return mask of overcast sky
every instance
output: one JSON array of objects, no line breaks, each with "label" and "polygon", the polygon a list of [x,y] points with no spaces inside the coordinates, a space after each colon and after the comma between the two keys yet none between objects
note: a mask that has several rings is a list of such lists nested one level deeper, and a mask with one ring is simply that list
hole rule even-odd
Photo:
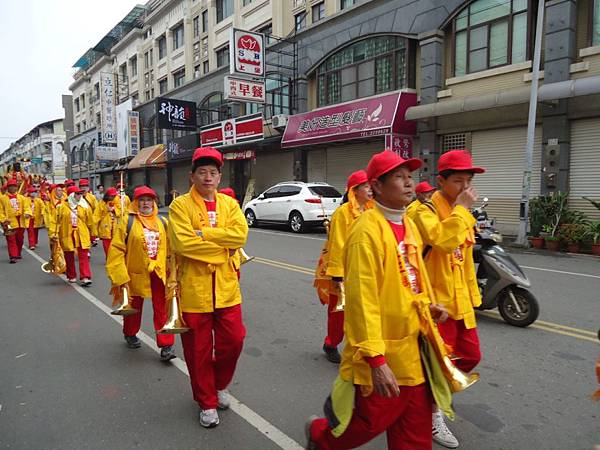
[{"label": "overcast sky", "polygon": [[0,153],[4,151],[10,144],[40,123],[63,117],[64,113],[61,104],[61,94],[70,94],[68,87],[73,81],[72,75],[75,70],[71,67],[85,51],[96,44],[111,29],[137,4],[144,4],[146,1],[118,0],[0,0],[0,60],[3,64],[0,70]]}]

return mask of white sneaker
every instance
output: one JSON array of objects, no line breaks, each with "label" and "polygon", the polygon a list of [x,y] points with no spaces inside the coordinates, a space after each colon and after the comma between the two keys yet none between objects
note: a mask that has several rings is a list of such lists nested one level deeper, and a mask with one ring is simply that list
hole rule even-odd
[{"label": "white sneaker", "polygon": [[89,286],[93,283],[92,282],[89,278],[85,278],[81,280],[81,285],[85,287]]},{"label": "white sneaker", "polygon": [[206,409],[208,410],[201,409],[200,412],[200,418],[199,416],[200,425],[206,428],[212,428],[216,427],[219,423],[219,417],[216,409]]},{"label": "white sneaker", "polygon": [[222,410],[227,410],[230,406],[230,396],[228,390],[224,389],[225,390],[219,390],[217,391],[218,399],[218,408]]},{"label": "white sneaker", "polygon": [[459,447],[459,442],[453,434],[448,428],[445,422],[443,414],[441,411],[439,411],[433,414],[432,431],[432,436],[434,441],[440,445],[444,446],[444,447],[453,449]]},{"label": "white sneaker", "polygon": [[68,282],[71,283],[76,283],[77,281],[77,279],[68,279]]}]

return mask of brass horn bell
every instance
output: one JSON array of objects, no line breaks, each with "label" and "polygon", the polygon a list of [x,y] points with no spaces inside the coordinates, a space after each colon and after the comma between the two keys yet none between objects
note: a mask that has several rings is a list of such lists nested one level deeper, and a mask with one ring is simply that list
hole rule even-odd
[{"label": "brass horn bell", "polygon": [[240,265],[246,264],[247,263],[251,261],[256,258],[253,256],[249,256],[242,247],[239,250],[241,262]]},{"label": "brass horn bell", "polygon": [[345,309],[345,287],[343,281],[338,283],[337,284],[339,288],[337,292],[338,297],[338,301],[334,311],[337,312],[343,312]]},{"label": "brass horn bell", "polygon": [[120,305],[110,313],[114,315],[126,316],[136,314],[139,310],[132,306],[129,300],[129,295],[128,290],[124,285],[122,288],[122,299]]},{"label": "brass horn bell", "polygon": [[456,367],[449,356],[444,356],[442,360],[445,369],[449,375],[447,378],[451,386],[451,389],[454,393],[463,391],[477,382],[480,378],[479,373],[465,373]]},{"label": "brass horn bell", "polygon": [[179,334],[184,333],[190,330],[183,318],[181,312],[179,308],[179,301],[176,291],[171,297],[171,301],[169,307],[168,319],[164,326],[157,333],[166,334]]}]

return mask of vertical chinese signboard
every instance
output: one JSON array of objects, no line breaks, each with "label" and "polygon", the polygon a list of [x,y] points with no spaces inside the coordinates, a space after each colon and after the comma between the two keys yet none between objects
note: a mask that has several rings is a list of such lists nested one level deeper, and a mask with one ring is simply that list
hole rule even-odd
[{"label": "vertical chinese signboard", "polygon": [[139,134],[139,112],[135,111],[128,111],[128,117],[129,143],[128,150],[130,155],[137,155],[140,149]]},{"label": "vertical chinese signboard", "polygon": [[156,100],[156,106],[157,128],[162,129],[190,130],[192,131],[197,129],[196,103],[187,101],[159,97]]},{"label": "vertical chinese signboard", "polygon": [[402,135],[394,133],[390,134],[385,134],[385,146],[386,150],[390,150],[396,153],[405,159],[412,158],[413,152],[413,145],[412,136]]},{"label": "vertical chinese signboard", "polygon": [[100,73],[100,82],[101,86],[100,90],[101,112],[101,136],[102,144],[117,144],[116,115],[116,89],[115,74],[111,73]]},{"label": "vertical chinese signboard", "polygon": [[233,28],[230,37],[230,75],[243,75],[253,77],[264,77],[265,71],[265,50],[264,45],[265,39],[262,33],[251,32]]}]

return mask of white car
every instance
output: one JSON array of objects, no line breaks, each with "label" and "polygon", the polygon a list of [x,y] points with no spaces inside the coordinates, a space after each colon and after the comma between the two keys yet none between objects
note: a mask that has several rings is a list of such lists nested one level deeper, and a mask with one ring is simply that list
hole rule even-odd
[{"label": "white car", "polygon": [[288,223],[293,232],[300,233],[305,231],[307,227],[323,225],[325,219],[330,220],[333,213],[342,202],[342,196],[337,189],[327,183],[317,182],[301,182],[291,181],[289,182],[282,182],[266,190],[256,198],[247,203],[244,209],[244,213],[249,227],[254,227],[261,223]]}]

